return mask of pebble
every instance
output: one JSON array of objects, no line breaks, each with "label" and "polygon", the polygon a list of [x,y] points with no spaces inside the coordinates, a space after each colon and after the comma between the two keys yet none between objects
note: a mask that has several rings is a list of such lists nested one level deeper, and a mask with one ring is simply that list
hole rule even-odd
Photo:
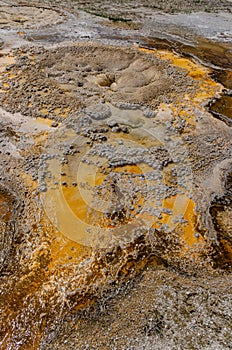
[{"label": "pebble", "polygon": [[112,132],[117,133],[118,133],[122,130],[121,129],[120,127],[113,127],[112,130]]},{"label": "pebble", "polygon": [[47,190],[47,189],[46,185],[41,185],[39,188],[39,192],[46,192]]},{"label": "pebble", "polygon": [[150,109],[148,108],[146,109],[145,109],[143,113],[146,118],[154,118],[156,115],[156,113]]},{"label": "pebble", "polygon": [[85,109],[85,113],[93,119],[97,120],[101,120],[109,118],[111,115],[111,111],[108,105],[107,105],[103,103],[97,103],[99,104],[92,105],[88,107]]}]

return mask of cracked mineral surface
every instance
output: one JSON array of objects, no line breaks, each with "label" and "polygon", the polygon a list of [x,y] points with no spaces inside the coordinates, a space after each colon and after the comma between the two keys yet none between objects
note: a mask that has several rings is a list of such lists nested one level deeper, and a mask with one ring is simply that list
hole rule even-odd
[{"label": "cracked mineral surface", "polygon": [[230,350],[232,345],[231,311],[232,291],[231,273],[232,255],[232,202],[231,51],[231,1],[115,1],[113,5],[107,1],[6,1],[0,1],[0,278],[0,350],[97,349],[139,349],[154,350],[163,349]]}]

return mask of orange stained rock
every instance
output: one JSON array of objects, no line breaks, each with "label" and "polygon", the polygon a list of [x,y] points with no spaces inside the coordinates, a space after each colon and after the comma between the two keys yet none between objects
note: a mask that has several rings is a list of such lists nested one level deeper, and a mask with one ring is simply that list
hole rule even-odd
[{"label": "orange stained rock", "polygon": [[66,118],[69,112],[70,112],[70,108],[69,107],[63,108],[57,107],[59,108],[55,108],[53,112],[54,112],[55,115],[63,118]]},{"label": "orange stained rock", "polygon": [[188,59],[180,56],[169,51],[144,49],[140,48],[141,51],[146,52],[150,54],[153,53],[157,56],[163,60],[166,60],[173,65],[184,69],[188,71],[188,75],[198,82],[199,84],[200,91],[195,93],[194,102],[199,103],[214,97],[217,92],[221,93],[223,86],[213,80],[209,77],[210,70],[202,65],[195,63]]},{"label": "orange stained rock", "polygon": [[[47,267],[47,271],[46,274],[49,274],[58,269],[66,269],[71,265],[73,269],[73,266],[81,261],[91,252],[91,248],[85,246],[78,243],[73,240],[71,240],[65,236],[58,230],[56,230],[54,226],[47,220],[47,216],[43,215],[40,220],[40,224],[47,237],[46,241],[34,252],[33,260],[36,264],[43,259],[44,255],[48,261],[44,263]],[[35,266],[31,266],[33,271]]]},{"label": "orange stained rock", "polygon": [[163,214],[162,223],[167,224],[169,228],[174,229],[177,224],[173,223],[173,218],[182,214],[184,219],[188,222],[181,224],[183,231],[183,235],[181,238],[184,240],[186,247],[191,247],[195,244],[203,243],[204,241],[201,235],[196,232],[196,227],[197,217],[195,211],[195,204],[193,200],[189,198],[185,195],[180,195],[172,196],[168,198],[163,201],[163,208],[167,208],[172,210],[172,215]]},{"label": "orange stained rock", "polygon": [[[0,192],[0,224],[2,219],[4,220],[2,221],[7,221],[9,220],[12,213],[11,212],[11,202],[7,195],[4,195],[6,194]],[[2,227],[1,228],[2,230]]]},{"label": "orange stained rock", "polygon": [[[99,208],[93,206],[94,200],[92,191],[80,186],[81,182],[90,188],[101,185],[105,179],[105,175],[95,168],[87,165],[82,165],[79,168],[77,178],[73,179],[79,186],[59,186],[59,190],[55,194],[51,194],[56,202],[61,204],[56,207],[60,215],[59,220],[63,229],[62,232],[68,231],[75,222],[75,217],[79,219],[78,226],[71,236],[67,235],[70,239],[75,240],[76,235],[82,235],[81,231],[85,232],[88,225],[97,225],[98,227],[107,228],[110,223],[106,223],[103,217],[103,211]],[[197,92],[187,91],[184,99],[176,104],[170,104],[169,108],[172,112],[174,117],[180,116],[185,119],[190,127],[195,127],[195,122],[194,111],[196,107],[201,108],[200,103],[204,102],[221,90],[221,86],[209,78],[209,70],[206,68],[189,60],[167,51],[150,50],[140,49],[141,51],[154,54],[174,65],[187,70],[189,76],[193,78],[198,85]],[[183,231],[183,239],[189,247],[202,240],[201,236],[194,235],[195,229],[196,215],[194,211],[195,203],[190,199],[186,195],[179,195],[166,199],[163,203],[163,207],[169,208],[173,211],[173,215],[163,214],[163,218],[160,221],[148,214],[145,213],[140,216],[144,221],[156,227],[166,223],[172,230],[176,225],[173,221],[173,217],[183,214],[184,219],[189,223],[181,224]],[[146,169],[145,165],[133,165],[129,166],[116,168],[113,171],[118,172],[122,171],[136,174],[143,173],[151,169]],[[54,111],[58,116],[62,112],[60,107]],[[164,109],[168,106],[164,104],[159,107]],[[121,138],[121,135],[115,135],[114,138]],[[42,112],[47,113],[47,108],[44,108]],[[67,220],[68,215],[73,218],[71,220]],[[129,135],[124,135],[123,138],[129,138]],[[149,143],[146,137],[145,144]],[[140,205],[144,205],[141,201]]]},{"label": "orange stained rock", "polygon": [[47,107],[43,107],[40,111],[42,115],[46,115],[48,112],[48,108]]},{"label": "orange stained rock", "polygon": [[[87,184],[92,188],[96,186],[102,185],[107,175],[105,175],[94,167],[87,166],[83,165],[79,174],[77,177],[77,183],[80,184],[76,187],[66,186],[61,187],[65,200],[72,211],[78,218],[88,224],[94,223],[101,226],[103,218],[103,214],[100,210],[99,212],[97,207],[93,207],[93,202],[94,198],[91,194],[91,191],[84,191],[81,189],[80,182]],[[136,165],[126,165],[126,166],[115,168],[113,172],[124,172],[136,174],[144,174],[144,166],[142,170],[142,168]]]},{"label": "orange stained rock", "polygon": [[27,33],[23,31],[17,31],[17,34],[20,35],[25,35]]},{"label": "orange stained rock", "polygon": [[84,200],[79,191],[76,187],[63,187],[62,190],[65,200],[68,204],[69,207],[78,218],[83,221],[87,223],[89,223],[88,220],[88,209],[86,201]]},{"label": "orange stained rock", "polygon": [[25,173],[21,173],[21,177],[23,178],[25,183],[28,188],[30,188],[30,190],[32,189],[36,189],[37,187],[37,181],[33,181],[32,178],[33,177],[29,174]]},{"label": "orange stained rock", "polygon": [[86,256],[91,252],[91,248],[86,247],[64,236],[61,232],[57,231],[53,234],[55,237],[51,246],[51,255],[50,253],[51,258],[50,262],[48,266],[48,270],[50,271],[63,267],[67,267],[70,263],[73,267],[73,264],[78,263],[83,260],[85,256]]},{"label": "orange stained rock", "polygon": [[51,126],[51,125],[53,122],[53,120],[48,118],[38,117],[35,122],[39,124],[45,124],[43,125]]},{"label": "orange stained rock", "polygon": [[154,50],[140,48],[141,51],[149,53],[153,53],[157,56],[163,60],[167,60],[172,64],[178,67],[185,69],[189,72],[188,75],[197,80],[199,80],[205,77],[208,73],[208,69],[200,65],[195,63],[188,59],[180,56],[169,51],[152,49]]}]

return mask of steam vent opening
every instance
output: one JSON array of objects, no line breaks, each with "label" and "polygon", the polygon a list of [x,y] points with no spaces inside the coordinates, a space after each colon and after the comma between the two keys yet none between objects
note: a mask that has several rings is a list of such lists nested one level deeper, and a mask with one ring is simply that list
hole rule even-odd
[{"label": "steam vent opening", "polygon": [[0,280],[0,350],[97,349],[158,349],[231,349],[231,326],[230,318],[231,299],[232,228],[231,203],[232,194],[231,69],[231,1],[155,1],[130,1],[110,3],[104,0],[95,3],[88,1],[0,1]]}]

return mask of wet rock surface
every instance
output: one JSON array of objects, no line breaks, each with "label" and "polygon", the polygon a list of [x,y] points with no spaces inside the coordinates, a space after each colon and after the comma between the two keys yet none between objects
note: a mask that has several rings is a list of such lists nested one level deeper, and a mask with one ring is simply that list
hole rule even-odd
[{"label": "wet rock surface", "polygon": [[[230,347],[230,338],[228,332],[230,332],[230,317],[227,311],[227,302],[231,303],[231,284],[229,280],[216,277],[209,277],[206,284],[204,279],[183,277],[173,278],[173,274],[162,269],[151,269],[145,273],[131,286],[126,288],[117,295],[117,304],[114,298],[106,300],[78,314],[64,322],[59,331],[63,336],[59,341],[54,339],[58,335],[50,333],[50,342],[41,346],[42,349],[57,349],[61,346],[65,349],[75,349],[77,345],[84,349],[89,347],[95,349],[107,347],[111,349],[162,349],[176,349],[182,347],[197,348],[226,349]],[[173,324],[173,317],[176,322]]]},{"label": "wet rock surface", "polygon": [[[0,26],[0,176],[1,180],[0,193],[0,348],[6,349],[231,349],[231,271],[232,253],[231,222],[231,179],[232,145],[230,93],[231,45],[229,26],[231,22],[231,1],[195,1],[115,2],[114,7],[108,2],[49,2],[1,1]],[[203,29],[201,24],[207,17],[209,25]],[[198,58],[202,64],[183,56]]]}]

